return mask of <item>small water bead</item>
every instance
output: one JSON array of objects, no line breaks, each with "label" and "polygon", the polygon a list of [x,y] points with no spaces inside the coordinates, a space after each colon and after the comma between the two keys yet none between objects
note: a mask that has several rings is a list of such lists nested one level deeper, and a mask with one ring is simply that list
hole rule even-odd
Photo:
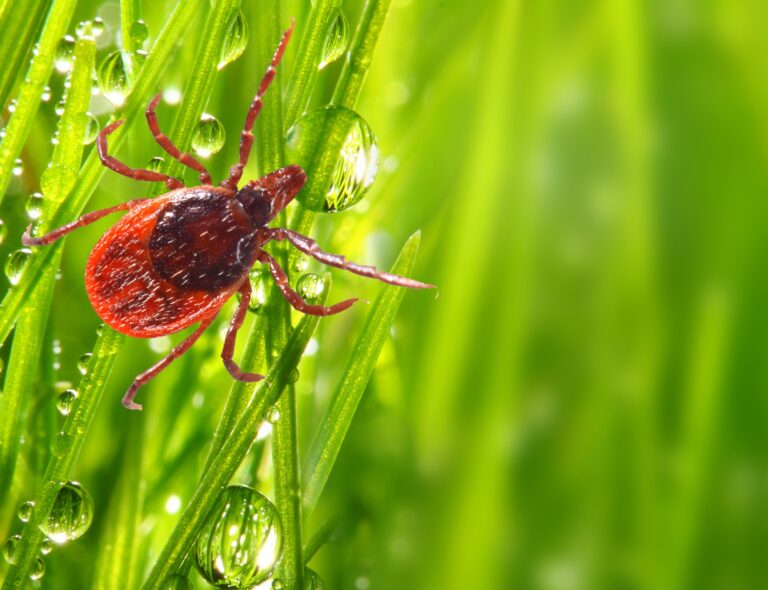
[{"label": "small water bead", "polygon": [[38,220],[42,214],[44,201],[42,193],[38,192],[31,194],[27,200],[25,207],[28,217],[32,220]]},{"label": "small water bead", "polygon": [[45,563],[41,557],[36,557],[35,563],[31,572],[30,573],[30,579],[34,581],[41,579],[45,573]]},{"label": "small water bead", "polygon": [[78,538],[88,530],[92,521],[94,509],[93,501],[89,493],[77,482],[72,481],[61,484],[54,501],[50,512],[40,525],[40,529],[50,540],[59,545]]},{"label": "small water bead", "polygon": [[43,102],[47,102],[50,101],[51,97],[51,90],[49,86],[45,86],[41,94],[40,100]]},{"label": "small water bead", "polygon": [[297,291],[304,300],[310,303],[316,302],[324,292],[325,288],[325,284],[321,276],[313,273],[308,273],[301,276],[297,283]]},{"label": "small water bead", "polygon": [[267,579],[281,556],[283,543],[281,525],[276,508],[269,500],[254,489],[244,485],[234,485],[226,488],[219,497],[216,507],[197,540],[195,548],[195,564],[205,579],[213,585],[232,588],[248,588]]},{"label": "small water bead", "polygon": [[[54,110],[57,116],[61,116],[64,114],[65,108],[65,101],[63,97],[59,102],[55,105]],[[53,145],[58,144],[58,140],[56,140]]]},{"label": "small water bead", "polygon": [[48,555],[52,551],[54,546],[53,544],[49,539],[45,538],[41,543],[40,551],[42,555]]},{"label": "small water bead", "polygon": [[221,150],[225,142],[225,131],[224,127],[216,118],[204,112],[194,131],[191,142],[192,149],[202,158],[207,158]]},{"label": "small water bead", "polygon": [[92,357],[92,353],[88,352],[83,354],[78,360],[77,365],[79,372],[83,375],[87,374],[89,364]]},{"label": "small water bead", "polygon": [[9,255],[5,265],[5,273],[11,285],[17,285],[20,280],[27,262],[32,251],[28,248],[22,248],[13,252]]},{"label": "small water bead", "polygon": [[324,586],[322,580],[318,574],[313,570],[309,568],[305,568],[304,573],[304,590],[322,590]]},{"label": "small water bead", "polygon": [[13,535],[6,540],[3,547],[3,554],[4,558],[8,563],[12,565],[16,563],[16,549],[21,539],[21,535]]},{"label": "small water bead", "polygon": [[323,48],[321,61],[318,65],[318,69],[321,70],[344,54],[347,49],[349,41],[349,25],[343,11],[340,8],[337,15],[332,23],[324,44]]},{"label": "small water bead", "polygon": [[149,160],[147,165],[147,169],[152,171],[159,172],[162,168],[165,161],[163,157],[156,156]]},{"label": "small water bead", "polygon": [[102,18],[97,17],[92,21],[88,20],[80,22],[76,28],[75,32],[78,38],[93,40],[104,32],[105,27]]},{"label": "small water bead", "polygon": [[169,578],[168,578],[163,586],[163,590],[192,590],[193,587],[191,583],[188,578],[180,574],[174,574]]},{"label": "small water bead", "polygon": [[288,373],[287,378],[287,383],[291,384],[295,384],[298,380],[300,376],[300,371],[296,368],[294,368]]},{"label": "small water bead", "polygon": [[267,418],[268,422],[274,425],[278,422],[281,416],[280,412],[277,406],[273,406],[270,410]]},{"label": "small water bead", "polygon": [[9,103],[8,108],[9,113],[13,113],[16,111],[17,105],[17,101],[18,100],[14,99]]},{"label": "small water bead", "polygon": [[220,70],[240,57],[246,49],[248,40],[248,25],[242,10],[238,10],[234,18],[224,42],[220,55],[220,60],[217,67]]},{"label": "small water bead", "polygon": [[[317,211],[336,212],[345,210],[362,200],[375,178],[378,170],[379,154],[375,136],[366,121],[353,111],[339,106],[327,106],[312,111],[302,116],[288,131],[286,146],[287,159],[302,166],[309,175],[311,191],[301,191],[297,197],[306,207]],[[322,174],[320,179],[321,171],[315,169],[318,160],[315,156],[318,148],[328,141],[337,141],[339,146],[337,159],[333,170]],[[318,191],[325,197],[318,206]]]},{"label": "small water bead", "polygon": [[130,90],[130,83],[128,74],[128,70],[124,56],[120,51],[114,51],[107,55],[100,65],[97,74],[97,83],[102,93],[114,106],[119,107],[123,105]]},{"label": "small water bead", "polygon": [[102,18],[98,16],[94,18],[92,25],[92,29],[94,36],[99,36],[104,33],[105,28],[105,24]]},{"label": "small water bead", "polygon": [[22,175],[23,171],[23,161],[19,158],[17,158],[14,163],[13,169],[12,170],[12,174],[17,177]]},{"label": "small water bead", "polygon": [[273,590],[282,590],[284,586],[281,580],[277,578],[272,581],[271,588]]},{"label": "small water bead", "polygon": [[2,245],[7,235],[7,228],[4,221],[0,218],[0,245]]},{"label": "small water bead", "polygon": [[139,47],[141,47],[146,40],[148,39],[149,35],[149,28],[143,20],[138,20],[133,22],[130,28],[130,36],[133,43]]},{"label": "small water bead", "polygon": [[60,73],[65,74],[71,71],[73,67],[74,57],[75,40],[73,36],[67,35],[59,42],[55,51],[54,60],[54,68]]},{"label": "small water bead", "polygon": [[92,113],[88,112],[86,114],[87,120],[85,130],[83,138],[83,144],[87,145],[94,142],[100,130],[100,125],[98,120]]},{"label": "small water bead", "polygon": [[309,262],[306,256],[299,255],[294,258],[291,269],[295,272],[302,272],[306,271],[309,265]]},{"label": "small water bead", "polygon": [[149,54],[146,50],[139,49],[133,54],[132,59],[132,65],[135,72],[141,69],[147,58]]},{"label": "small water bead", "polygon": [[18,509],[17,515],[20,521],[25,523],[29,521],[34,511],[35,505],[34,501],[28,501],[21,504]]},{"label": "small water bead", "polygon": [[75,401],[78,397],[79,394],[77,390],[73,389],[68,389],[58,394],[56,405],[60,414],[67,417],[71,411]]}]

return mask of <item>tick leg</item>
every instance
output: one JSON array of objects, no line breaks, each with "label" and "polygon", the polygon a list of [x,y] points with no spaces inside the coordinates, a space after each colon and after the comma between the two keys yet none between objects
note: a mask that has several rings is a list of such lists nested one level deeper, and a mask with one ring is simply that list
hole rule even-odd
[{"label": "tick leg", "polygon": [[247,278],[239,289],[241,296],[240,302],[230,324],[225,340],[221,355],[225,366],[233,378],[239,381],[250,382],[255,382],[264,378],[262,374],[245,372],[240,369],[233,359],[235,345],[237,334],[243,323],[249,304],[251,293],[251,287],[250,282]]},{"label": "tick leg", "polygon": [[291,288],[286,273],[279,265],[275,259],[265,251],[261,251],[257,257],[258,260],[269,265],[270,271],[273,276],[275,281],[285,298],[294,308],[303,313],[312,315],[323,316],[332,315],[343,311],[349,308],[359,299],[353,298],[342,301],[331,306],[326,306],[310,304],[304,301],[298,293]]},{"label": "tick leg", "polygon": [[196,159],[188,153],[181,152],[165,134],[160,130],[157,117],[155,110],[163,95],[158,93],[150,102],[146,110],[146,118],[153,136],[159,145],[168,153],[182,164],[187,166],[199,172],[199,180],[206,185],[212,185],[211,176],[205,167]]},{"label": "tick leg", "polygon": [[138,404],[133,401],[139,389],[158,374],[174,360],[178,358],[186,352],[198,339],[210,324],[216,316],[216,313],[211,316],[201,321],[198,327],[193,333],[171,350],[169,354],[149,369],[138,376],[136,378],[122,399],[122,404],[126,409],[137,410],[142,410],[142,405]]},{"label": "tick leg", "polygon": [[33,237],[30,235],[31,225],[27,227],[22,239],[22,244],[26,246],[38,246],[51,244],[63,236],[80,227],[88,225],[109,214],[116,212],[135,208],[136,206],[149,200],[150,199],[137,199],[122,203],[113,207],[87,213],[78,219],[39,237]]},{"label": "tick leg", "polygon": [[300,251],[327,265],[349,271],[355,274],[376,279],[389,284],[411,288],[435,288],[434,285],[428,284],[405,277],[381,271],[372,266],[361,265],[347,260],[344,256],[322,251],[313,239],[293,231],[280,228],[268,230],[271,239],[279,240],[287,240]]},{"label": "tick leg", "polygon": [[241,134],[239,162],[230,168],[230,177],[221,185],[232,189],[236,189],[248,160],[254,138],[252,131],[255,121],[263,105],[263,97],[276,75],[276,69],[281,60],[294,28],[296,22],[292,19],[291,25],[284,33],[269,65],[260,83],[257,93],[252,102],[246,117],[244,128]]},{"label": "tick leg", "polygon": [[99,157],[104,165],[118,173],[133,179],[155,182],[163,182],[170,190],[184,187],[184,183],[180,180],[161,173],[143,169],[134,169],[129,167],[108,154],[107,136],[113,132],[125,122],[122,120],[118,120],[105,127],[99,134],[97,138],[97,146]]}]

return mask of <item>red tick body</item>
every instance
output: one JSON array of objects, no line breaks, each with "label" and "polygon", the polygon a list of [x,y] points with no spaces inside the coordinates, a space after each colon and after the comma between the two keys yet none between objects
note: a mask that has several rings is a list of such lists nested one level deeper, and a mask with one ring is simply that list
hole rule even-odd
[{"label": "red tick body", "polygon": [[147,107],[146,118],[156,140],[170,155],[199,173],[202,186],[186,188],[181,180],[150,170],[132,169],[108,154],[107,138],[123,121],[116,121],[103,129],[96,142],[101,161],[112,170],[135,179],[164,183],[171,191],[157,198],[135,200],[90,213],[41,237],[31,237],[28,228],[21,242],[31,246],[48,245],[73,230],[93,222],[110,213],[127,210],[128,214],[103,235],[88,257],[85,280],[87,294],[97,314],[113,329],[133,337],[154,337],[174,333],[196,323],[200,326],[154,366],[137,377],[122,400],[128,409],[142,409],[133,400],[139,388],[191,347],[212,321],[222,306],[238,290],[242,298],[230,325],[222,352],[222,360],[234,379],[257,382],[263,375],[243,372],[233,360],[236,334],[243,323],[251,292],[248,272],[257,261],[266,264],[286,300],[302,313],[329,315],[348,309],[357,299],[349,299],[328,307],[306,303],[290,286],[285,271],[261,246],[272,240],[287,240],[300,251],[328,265],[391,284],[414,288],[430,288],[427,284],[347,261],[343,256],[323,252],[312,239],[286,229],[268,227],[268,223],[290,203],[306,182],[306,175],[299,166],[287,166],[248,183],[238,190],[237,186],[248,158],[253,141],[252,126],[262,106],[262,98],[273,78],[293,30],[293,25],[285,32],[250,107],[241,137],[239,162],[232,167],[229,178],[215,187],[206,168],[190,154],[183,153],[160,131],[155,111],[161,95],[156,96]]}]

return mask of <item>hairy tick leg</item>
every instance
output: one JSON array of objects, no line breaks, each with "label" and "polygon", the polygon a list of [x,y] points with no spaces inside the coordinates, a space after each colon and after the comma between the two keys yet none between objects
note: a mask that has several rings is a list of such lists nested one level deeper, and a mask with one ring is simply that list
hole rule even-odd
[{"label": "hairy tick leg", "polygon": [[165,151],[182,164],[191,168],[198,172],[201,183],[207,185],[212,185],[211,177],[205,166],[188,153],[181,152],[165,134],[160,130],[157,116],[155,111],[157,106],[162,98],[162,94],[157,94],[150,102],[145,112],[147,121],[154,138],[157,142]]},{"label": "hairy tick leg", "polygon": [[97,148],[99,156],[103,164],[114,171],[118,173],[133,179],[154,182],[162,182],[166,184],[167,188],[171,190],[184,187],[184,183],[180,180],[161,173],[143,169],[133,169],[108,154],[108,150],[107,137],[125,122],[122,120],[118,120],[105,127],[99,134],[97,138]]},{"label": "hairy tick leg", "polygon": [[22,238],[22,244],[26,246],[37,246],[50,244],[67,234],[76,229],[90,224],[109,214],[120,211],[131,209],[142,203],[150,199],[135,199],[112,207],[87,213],[76,220],[58,228],[40,237],[33,237],[30,235],[31,225],[27,227]]},{"label": "hairy tick leg", "polygon": [[137,410],[141,410],[142,406],[133,401],[139,389],[158,374],[173,361],[183,355],[199,338],[211,323],[216,316],[215,312],[214,314],[200,322],[199,326],[192,334],[171,350],[169,354],[149,369],[138,376],[136,378],[125,394],[122,400],[122,404],[126,409]]},{"label": "hairy tick leg", "polygon": [[231,321],[225,340],[221,355],[225,366],[234,379],[245,382],[255,382],[264,378],[262,374],[245,372],[240,369],[233,359],[235,345],[237,334],[243,323],[249,304],[251,293],[251,287],[249,279],[247,277],[239,289],[241,295],[241,299],[237,309]]},{"label": "hairy tick leg", "polygon": [[299,294],[290,287],[289,281],[285,272],[279,265],[275,259],[265,251],[261,251],[257,257],[258,260],[269,265],[270,272],[284,297],[294,308],[303,313],[311,315],[322,316],[327,316],[342,312],[350,307],[360,299],[354,298],[345,300],[330,306],[326,306],[311,304],[304,301]]},{"label": "hairy tick leg", "polygon": [[381,271],[372,266],[361,265],[348,260],[343,256],[322,251],[313,239],[293,231],[280,228],[268,229],[270,238],[280,241],[287,240],[301,252],[313,257],[324,264],[345,270],[366,277],[375,279],[393,285],[411,288],[435,288],[435,286],[408,278]]},{"label": "hairy tick leg", "polygon": [[230,177],[221,184],[227,186],[232,189],[236,189],[248,160],[254,138],[252,131],[256,119],[263,105],[263,97],[276,75],[276,69],[282,58],[295,26],[295,21],[293,18],[290,26],[283,34],[271,62],[263,76],[257,92],[249,108],[241,136],[239,162],[230,168]]}]

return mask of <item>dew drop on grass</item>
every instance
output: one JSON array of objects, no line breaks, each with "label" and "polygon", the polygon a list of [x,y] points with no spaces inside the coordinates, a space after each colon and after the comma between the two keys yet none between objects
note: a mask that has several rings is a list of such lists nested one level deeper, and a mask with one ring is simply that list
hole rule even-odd
[{"label": "dew drop on grass", "polygon": [[271,588],[273,590],[282,590],[284,586],[281,580],[276,578],[272,581]]},{"label": "dew drop on grass", "polygon": [[[335,212],[346,210],[361,200],[375,179],[378,170],[379,154],[375,136],[367,122],[354,111],[339,106],[325,106],[303,115],[288,131],[286,147],[288,160],[302,166],[311,179],[315,177],[315,183],[322,182],[324,186],[311,185],[311,191],[301,191],[297,197],[305,206],[316,211]],[[326,142],[334,142],[339,145],[338,155],[332,170],[322,174],[322,179],[318,180],[321,171],[316,169],[315,153]],[[325,196],[318,206],[317,191]]]},{"label": "dew drop on grass", "polygon": [[40,551],[42,555],[48,555],[52,550],[54,546],[52,542],[48,539],[46,538],[42,540],[41,544]]},{"label": "dew drop on grass", "polygon": [[321,61],[318,65],[318,69],[321,70],[342,56],[346,50],[349,42],[349,25],[345,15],[340,8],[338,13],[331,25],[325,40],[323,48]]},{"label": "dew drop on grass", "polygon": [[12,565],[16,563],[16,549],[21,539],[21,535],[13,535],[6,540],[3,547],[3,556],[7,563],[12,564]]},{"label": "dew drop on grass", "polygon": [[22,175],[23,171],[23,162],[21,158],[17,158],[14,163],[14,165],[12,169],[12,174],[17,177]]},{"label": "dew drop on grass", "polygon": [[51,90],[49,86],[45,86],[41,94],[40,100],[43,102],[47,102],[50,101],[51,97]]},{"label": "dew drop on grass", "polygon": [[248,40],[248,25],[242,10],[239,9],[233,20],[221,50],[219,62],[217,66],[219,70],[223,69],[225,66],[234,61],[242,55],[246,48]]},{"label": "dew drop on grass", "polygon": [[58,457],[63,456],[66,451],[70,446],[72,441],[72,436],[63,431],[61,431],[52,437],[50,445],[50,450],[53,456]]},{"label": "dew drop on grass", "polygon": [[74,37],[67,35],[58,44],[54,56],[54,66],[57,72],[65,74],[71,71],[73,67],[75,41]]},{"label": "dew drop on grass", "polygon": [[322,590],[324,586],[322,580],[317,573],[313,570],[309,568],[305,568],[304,573],[304,590]]},{"label": "dew drop on grass", "polygon": [[194,130],[191,142],[192,149],[202,158],[207,158],[221,150],[225,142],[225,133],[224,126],[216,118],[204,112]]},{"label": "dew drop on grass", "polygon": [[149,28],[143,20],[138,20],[133,22],[130,28],[130,36],[132,41],[136,46],[141,47],[146,40],[148,39],[149,35]]},{"label": "dew drop on grass", "polygon": [[287,383],[294,384],[299,380],[300,374],[299,369],[295,368],[288,373],[287,378]]},{"label": "dew drop on grass", "polygon": [[21,504],[18,509],[17,515],[20,521],[25,523],[29,521],[34,511],[35,505],[34,501],[28,501]]},{"label": "dew drop on grass", "polygon": [[0,245],[2,245],[6,237],[7,233],[7,228],[4,221],[0,218]]},{"label": "dew drop on grass", "polygon": [[88,530],[92,521],[94,509],[93,501],[89,493],[77,482],[70,481],[61,484],[59,488],[48,516],[40,523],[40,530],[53,542],[59,545],[78,538]]},{"label": "dew drop on grass", "polygon": [[297,283],[297,291],[302,298],[309,303],[313,303],[317,301],[324,291],[325,284],[320,276],[314,273],[307,273],[300,277]]},{"label": "dew drop on grass", "polygon": [[150,159],[147,165],[147,169],[152,171],[159,172],[164,164],[164,158],[158,156]]},{"label": "dew drop on grass", "polygon": [[35,192],[28,197],[25,207],[29,219],[34,221],[39,219],[42,214],[44,200],[42,194],[38,192]]},{"label": "dew drop on grass", "polygon": [[88,370],[88,366],[92,357],[92,353],[88,352],[83,354],[79,359],[77,363],[78,370],[82,375],[86,374]]},{"label": "dew drop on grass", "polygon": [[174,574],[169,578],[168,578],[163,586],[163,590],[192,590],[193,587],[191,583],[188,578],[180,574]]},{"label": "dew drop on grass", "polygon": [[76,399],[77,399],[79,394],[77,390],[73,389],[67,389],[58,394],[56,405],[58,410],[61,415],[66,416],[70,414]]},{"label": "dew drop on grass", "polygon": [[127,66],[123,54],[119,51],[113,51],[105,57],[98,69],[97,76],[97,80],[98,86],[102,93],[114,106],[119,107],[123,105],[130,90],[130,85]]},{"label": "dew drop on grass", "polygon": [[31,572],[30,573],[30,579],[34,581],[41,579],[45,573],[45,563],[41,557],[37,557]]},{"label": "dew drop on grass", "polygon": [[273,406],[270,410],[267,418],[268,422],[274,425],[278,422],[281,416],[280,412],[277,406]]},{"label": "dew drop on grass", "polygon": [[88,112],[86,114],[87,120],[85,130],[83,138],[83,144],[87,145],[93,142],[97,137],[100,130],[100,125],[98,120],[92,113]]},{"label": "dew drop on grass", "polygon": [[279,516],[275,507],[269,500],[254,489],[243,485],[234,485],[226,488],[219,497],[216,506],[196,542],[195,549],[195,564],[202,575],[210,584],[232,588],[249,588],[267,579],[281,556],[283,540]]},{"label": "dew drop on grass", "polygon": [[100,17],[96,17],[93,21],[89,20],[83,21],[78,24],[75,31],[77,38],[93,40],[104,32],[105,28],[104,22]]},{"label": "dew drop on grass", "polygon": [[32,251],[28,248],[22,248],[13,252],[9,255],[5,265],[5,273],[11,285],[17,285],[20,280],[27,262]]}]

